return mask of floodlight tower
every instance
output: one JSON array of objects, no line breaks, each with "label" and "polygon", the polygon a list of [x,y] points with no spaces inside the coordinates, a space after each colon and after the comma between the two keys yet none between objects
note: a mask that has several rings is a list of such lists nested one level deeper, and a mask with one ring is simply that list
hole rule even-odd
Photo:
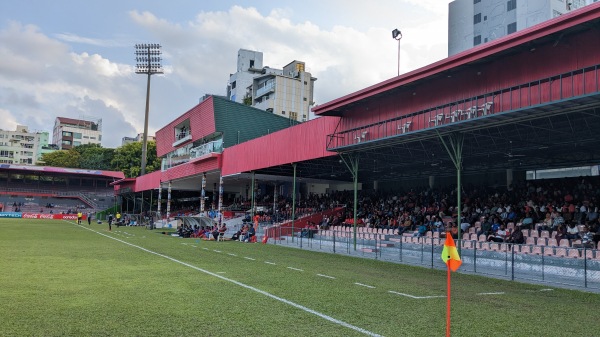
[{"label": "floodlight tower", "polygon": [[136,66],[136,74],[147,74],[147,88],[145,112],[145,116],[142,151],[141,170],[141,175],[145,174],[147,158],[147,142],[148,126],[149,110],[150,88],[150,79],[152,74],[163,74],[163,70],[161,62],[161,48],[160,44],[135,44]]},{"label": "floodlight tower", "polygon": [[402,37],[402,34],[400,30],[399,29],[395,29],[392,31],[392,35],[394,39],[398,41],[398,75],[399,77],[400,67],[400,41]]}]

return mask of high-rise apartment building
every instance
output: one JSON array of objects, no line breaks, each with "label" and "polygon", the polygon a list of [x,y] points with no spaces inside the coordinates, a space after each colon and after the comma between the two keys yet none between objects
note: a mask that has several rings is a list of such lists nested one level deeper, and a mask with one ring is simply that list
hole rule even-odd
[{"label": "high-rise apartment building", "polygon": [[35,165],[40,161],[42,154],[55,151],[57,148],[49,144],[49,132],[29,132],[28,126],[18,125],[15,131],[9,131],[0,129],[0,163],[9,164]]},{"label": "high-rise apartment building", "polygon": [[479,45],[535,25],[597,1],[591,0],[454,0],[449,5],[448,42],[448,55],[450,56]]},{"label": "high-rise apartment building", "polygon": [[101,144],[102,138],[102,119],[90,120],[76,119],[61,117],[56,117],[53,133],[53,143],[60,149],[70,149],[76,146],[87,144]]},{"label": "high-rise apartment building", "polygon": [[313,77],[306,69],[305,63],[300,61],[293,61],[280,70],[264,66],[261,52],[240,49],[238,53],[237,70],[236,74],[231,74],[227,88],[227,97],[231,100],[258,108],[288,118],[301,122],[311,119],[311,109],[313,102],[314,83],[317,79]]}]

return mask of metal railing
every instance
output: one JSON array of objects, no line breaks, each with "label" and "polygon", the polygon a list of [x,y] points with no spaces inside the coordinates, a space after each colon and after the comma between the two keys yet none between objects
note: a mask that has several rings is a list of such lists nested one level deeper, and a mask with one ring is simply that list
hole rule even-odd
[{"label": "metal railing", "polygon": [[[461,256],[462,264],[458,272],[474,274],[503,279],[568,288],[584,289],[600,293],[600,250],[585,248],[526,245],[514,245],[466,240],[457,240],[457,246],[461,244]],[[302,249],[348,255],[445,270],[446,266],[441,259],[444,240],[425,237],[403,237],[396,235],[386,235],[374,233],[356,233],[356,249],[354,249],[354,233],[346,230],[339,231],[303,230],[294,233],[294,239],[292,240],[290,227],[268,228],[269,243]],[[276,235],[271,234],[273,230],[277,231]]]},{"label": "metal railing", "polygon": [[327,135],[327,150],[358,144],[362,142],[383,139],[406,133],[440,127],[469,120],[477,119],[500,113],[584,96],[599,93],[600,65],[596,65],[552,76],[451,102],[377,122],[341,131]]}]

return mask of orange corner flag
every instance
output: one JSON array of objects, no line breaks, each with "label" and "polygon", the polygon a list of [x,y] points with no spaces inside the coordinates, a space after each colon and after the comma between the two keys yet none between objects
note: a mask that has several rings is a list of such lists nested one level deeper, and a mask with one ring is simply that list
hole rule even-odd
[{"label": "orange corner flag", "polygon": [[447,233],[441,257],[442,259],[453,272],[454,272],[459,268],[462,263],[453,239],[450,233]]}]

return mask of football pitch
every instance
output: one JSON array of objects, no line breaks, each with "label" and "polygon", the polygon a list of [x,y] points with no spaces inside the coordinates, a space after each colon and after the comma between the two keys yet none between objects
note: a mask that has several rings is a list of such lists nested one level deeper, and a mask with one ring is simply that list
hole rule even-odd
[{"label": "football pitch", "polygon": [[[109,232],[106,224],[78,225],[73,221],[10,219],[0,219],[0,336],[444,336],[446,327],[446,272],[379,261],[287,248],[279,245],[247,244],[229,241],[219,242],[177,238],[140,227],[119,227]],[[600,298],[597,294],[452,273],[452,336],[598,336],[597,322]]]}]

